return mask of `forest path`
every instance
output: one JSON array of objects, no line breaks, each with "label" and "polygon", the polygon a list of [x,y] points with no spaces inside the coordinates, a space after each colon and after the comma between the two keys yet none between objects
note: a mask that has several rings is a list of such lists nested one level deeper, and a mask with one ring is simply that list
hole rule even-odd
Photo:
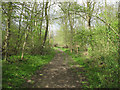
[{"label": "forest path", "polygon": [[[85,76],[82,73],[78,75],[77,76],[77,72],[83,72],[84,70],[83,68],[78,65],[76,65],[70,56],[63,52],[64,51],[58,50],[61,52],[56,52],[56,54],[52,61],[49,64],[45,65],[42,69],[37,71],[35,75],[32,76],[32,79],[27,81],[24,85],[25,87],[30,88],[81,88],[83,84],[82,85],[82,81],[86,81],[86,80]],[[70,63],[74,63],[75,64],[71,66]]]}]

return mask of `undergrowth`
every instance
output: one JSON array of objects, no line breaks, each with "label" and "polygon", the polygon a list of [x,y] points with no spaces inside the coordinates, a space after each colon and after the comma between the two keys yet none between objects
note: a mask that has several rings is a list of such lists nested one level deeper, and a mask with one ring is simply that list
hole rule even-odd
[{"label": "undergrowth", "polygon": [[[88,81],[89,85],[88,86],[84,85],[83,86],[83,87],[92,88],[117,88],[119,87],[118,80],[119,76],[118,78],[118,70],[119,68],[117,54],[112,55],[114,54],[113,53],[108,55],[109,56],[102,56],[99,54],[98,56],[100,57],[92,56],[93,57],[89,56],[85,56],[81,53],[77,54],[73,52],[74,53],[70,53],[70,51],[63,48],[61,49],[65,49],[62,51],[64,51],[70,55],[73,59],[76,62],[84,67],[85,71],[86,72],[77,72],[78,74],[83,73],[86,77]],[[95,56],[95,53],[94,54]]]},{"label": "undergrowth", "polygon": [[3,86],[1,87],[6,88],[19,88],[26,80],[30,79],[33,74],[34,74],[36,70],[39,70],[43,66],[52,60],[53,56],[54,58],[55,53],[54,51],[50,51],[52,52],[46,55],[26,55],[25,54],[24,59],[23,61],[19,61],[20,57],[21,56],[13,56],[9,57],[10,62],[4,61],[2,62],[3,66],[2,64],[3,68],[2,66],[3,72],[2,82],[3,84],[2,83]]}]

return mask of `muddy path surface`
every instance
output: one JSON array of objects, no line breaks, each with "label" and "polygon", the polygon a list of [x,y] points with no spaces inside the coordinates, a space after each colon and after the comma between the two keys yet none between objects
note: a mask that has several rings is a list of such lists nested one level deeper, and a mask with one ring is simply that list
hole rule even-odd
[{"label": "muddy path surface", "polygon": [[[24,83],[23,87],[32,88],[82,88],[83,84],[82,82],[87,80],[83,74],[82,73],[78,75],[77,72],[83,72],[84,70],[84,68],[80,67],[78,66],[80,65],[76,65],[70,56],[63,52],[64,51],[59,50],[59,51],[60,52],[56,51],[56,54],[52,61],[48,64],[46,65],[41,69],[36,72],[35,75],[32,76],[31,80],[27,80],[25,84]],[[75,64],[71,66],[70,63]]]}]

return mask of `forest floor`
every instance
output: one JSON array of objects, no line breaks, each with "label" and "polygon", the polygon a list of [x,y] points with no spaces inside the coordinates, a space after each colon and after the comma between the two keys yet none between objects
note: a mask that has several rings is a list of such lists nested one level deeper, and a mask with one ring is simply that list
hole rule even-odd
[{"label": "forest floor", "polygon": [[58,51],[56,51],[56,54],[52,61],[48,64],[46,65],[41,69],[37,71],[36,72],[32,77],[31,80],[27,80],[25,84],[21,87],[30,88],[82,88],[83,84],[87,84],[85,83],[81,83],[88,80],[86,78],[82,73],[81,74],[77,74],[77,72],[83,72],[84,72],[84,68],[80,67],[80,65],[79,65],[73,61],[71,57],[66,53],[61,50]]}]

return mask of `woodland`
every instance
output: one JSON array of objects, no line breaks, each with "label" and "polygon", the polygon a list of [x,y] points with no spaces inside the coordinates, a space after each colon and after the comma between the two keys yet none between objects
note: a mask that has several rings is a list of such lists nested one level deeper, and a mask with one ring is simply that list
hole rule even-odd
[{"label": "woodland", "polygon": [[[86,78],[82,81],[78,81],[80,84],[73,83],[78,86],[73,86],[73,88],[119,88],[119,65],[120,49],[119,51],[120,43],[120,4],[117,0],[115,3],[109,2],[106,0],[101,0],[100,2],[96,0],[86,0],[81,3],[77,1],[60,2],[49,0],[45,0],[39,1],[33,0],[33,2],[26,1],[24,2],[0,2],[1,21],[0,42],[0,53],[2,57],[0,63],[2,63],[0,67],[2,70],[2,84],[1,84],[3,88],[22,88],[25,86],[27,89],[30,85],[32,89],[33,88],[46,88],[44,87],[53,88],[71,88],[74,80],[75,76],[79,76],[78,79],[82,77],[81,74]],[[52,76],[53,72],[49,70],[46,74],[39,73],[39,78],[37,71],[44,73],[44,70],[47,70],[46,68],[50,69],[51,68],[55,69],[56,68],[60,78],[55,79],[49,80]],[[35,79],[31,80],[32,76],[38,79],[41,78],[41,82]],[[64,68],[68,71],[65,71],[59,68],[60,66]],[[62,76],[61,84],[57,83]],[[65,60],[70,63],[63,65]],[[69,77],[68,82],[64,83],[67,77]],[[71,68],[71,66],[75,66],[78,68]],[[54,64],[52,68],[50,62]],[[46,83],[51,84],[46,87]],[[61,74],[67,72],[67,74],[63,75]],[[66,69],[70,68],[70,72]],[[23,83],[28,83],[28,87],[26,84]],[[44,75],[46,78],[43,79]],[[55,84],[50,83],[54,82]],[[72,62],[70,62],[72,58]]]}]

